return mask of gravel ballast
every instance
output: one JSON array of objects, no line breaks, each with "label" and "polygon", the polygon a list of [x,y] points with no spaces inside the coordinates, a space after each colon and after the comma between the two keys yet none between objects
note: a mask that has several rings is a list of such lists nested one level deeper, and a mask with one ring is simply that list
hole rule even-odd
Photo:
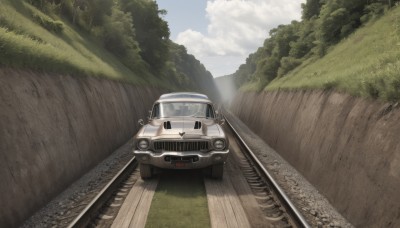
[{"label": "gravel ballast", "polygon": [[22,226],[23,228],[38,227],[36,228],[49,227],[66,227],[75,217],[77,212],[81,211],[100,191],[127,163],[133,156],[131,149],[131,141],[122,146],[106,159],[82,177],[44,207],[28,219]]},{"label": "gravel ballast", "polygon": [[267,170],[270,172],[281,187],[300,211],[312,227],[353,227],[329,202],[324,196],[320,194],[316,188],[314,187],[295,169],[259,137],[254,133],[242,122],[238,118],[228,111],[225,111],[225,115],[229,122],[239,133],[244,140]]}]

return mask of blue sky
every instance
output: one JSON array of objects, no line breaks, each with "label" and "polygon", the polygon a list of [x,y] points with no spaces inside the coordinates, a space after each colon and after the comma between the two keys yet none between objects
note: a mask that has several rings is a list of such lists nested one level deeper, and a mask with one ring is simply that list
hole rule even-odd
[{"label": "blue sky", "polygon": [[287,24],[294,20],[299,20],[301,15],[301,9],[300,4],[306,0],[157,0],[160,9],[164,9],[168,12],[164,19],[168,22],[171,33],[170,39],[177,43],[185,46],[190,54],[192,54],[203,63],[208,70],[216,77],[234,73],[240,65],[244,63],[249,54],[255,52],[263,43],[268,34],[269,30],[281,24]]},{"label": "blue sky", "polygon": [[178,33],[182,32],[188,29],[191,29],[205,33],[207,32],[206,9],[207,4],[207,0],[157,0],[158,8],[167,10],[167,15],[163,18],[168,22],[171,32],[170,40],[175,40]]}]

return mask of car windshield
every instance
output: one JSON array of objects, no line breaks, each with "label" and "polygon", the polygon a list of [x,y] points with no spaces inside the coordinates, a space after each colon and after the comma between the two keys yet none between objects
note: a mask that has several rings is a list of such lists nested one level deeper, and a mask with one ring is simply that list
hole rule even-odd
[{"label": "car windshield", "polygon": [[205,103],[183,102],[166,102],[164,103],[159,103],[155,104],[153,110],[152,114],[152,118],[161,118],[182,117],[187,117],[210,118],[214,118],[214,113],[212,105]]}]

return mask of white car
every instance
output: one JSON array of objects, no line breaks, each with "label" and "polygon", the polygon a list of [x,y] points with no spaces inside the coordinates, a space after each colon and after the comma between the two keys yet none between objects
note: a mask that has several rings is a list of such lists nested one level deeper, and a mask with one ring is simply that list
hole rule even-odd
[{"label": "white car", "polygon": [[211,176],[215,178],[222,178],[224,163],[227,159],[229,152],[229,143],[221,126],[224,122],[223,118],[215,110],[213,104],[206,95],[197,93],[169,93],[161,96],[154,104],[147,124],[142,120],[138,120],[143,126],[134,137],[134,153],[140,165],[140,174],[143,179],[151,178],[154,172],[154,168],[177,169],[196,169],[209,168],[211,172]]}]

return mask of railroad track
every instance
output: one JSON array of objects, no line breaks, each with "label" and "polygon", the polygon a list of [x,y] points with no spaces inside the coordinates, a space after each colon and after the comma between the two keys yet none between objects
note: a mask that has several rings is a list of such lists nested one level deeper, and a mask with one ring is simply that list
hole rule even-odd
[{"label": "railroad track", "polygon": [[[136,168],[138,164],[135,157],[133,157],[109,182],[86,206],[75,218],[67,227],[72,228],[90,227],[93,222],[94,221],[98,220],[101,210],[117,191],[120,189],[124,190],[123,188],[123,184],[132,174]],[[134,183],[124,183],[129,185],[127,188],[129,189]],[[108,219],[106,215],[103,219]]]},{"label": "railroad track", "polygon": [[[291,201],[269,172],[264,167],[238,133],[227,118],[226,121],[227,125],[230,129],[234,138],[241,148],[245,158],[239,161],[241,170],[251,189],[266,219],[278,227],[310,227],[310,226],[299,211]],[[68,226],[69,228],[82,227],[110,227],[101,223],[102,216],[104,220],[108,219],[107,213],[102,214],[105,208],[110,208],[110,202],[115,198],[116,192],[128,192],[135,182],[129,179],[137,166],[137,160],[133,157],[91,201],[79,214]],[[117,205],[116,211],[118,212],[120,205]]]},{"label": "railroad track", "polygon": [[227,118],[225,118],[227,125],[231,130],[235,139],[238,143],[245,158],[240,161],[240,166],[242,170],[243,174],[251,188],[257,201],[258,201],[260,207],[264,213],[266,219],[272,222],[280,222],[278,226],[295,227],[303,227],[308,228],[310,226],[305,219],[273,177],[258,159]]}]

